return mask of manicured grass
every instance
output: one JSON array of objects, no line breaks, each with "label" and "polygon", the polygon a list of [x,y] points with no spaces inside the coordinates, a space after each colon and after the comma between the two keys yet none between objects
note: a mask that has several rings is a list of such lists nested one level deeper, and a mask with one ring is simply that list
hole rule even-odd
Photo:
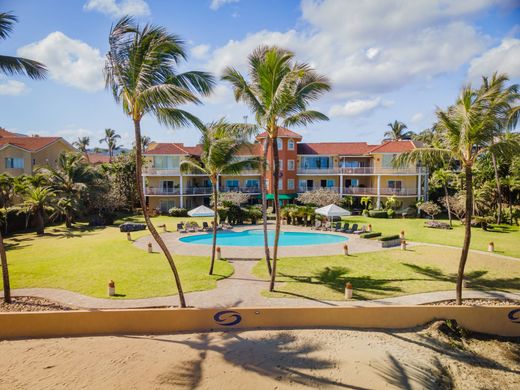
[{"label": "manicured grass", "polygon": [[[284,258],[278,261],[278,282],[275,293],[264,293],[269,297],[305,297],[313,299],[334,300],[344,300],[344,290],[346,282],[350,281],[354,288],[354,299],[374,299],[425,292],[455,289],[455,279],[460,251],[456,249],[425,246],[416,246],[404,252],[399,249],[345,256],[332,256],[300,258]],[[483,290],[520,291],[520,261],[499,258],[484,254],[470,253],[466,268],[466,273],[470,288]],[[253,270],[254,275],[267,280],[266,264],[260,260]]]},{"label": "manicured grass", "polygon": [[[69,232],[64,226],[48,227],[45,236],[39,238],[33,233],[18,234],[6,239],[12,288],[33,287],[61,288],[96,297],[107,297],[107,282],[112,278],[116,283],[116,292],[125,298],[142,298],[177,294],[173,275],[165,257],[159,253],[150,254],[135,247],[117,227],[96,228],[92,229],[80,225]],[[189,256],[174,256],[185,292],[216,288],[216,280],[232,275],[233,269],[231,265],[223,261],[216,262],[215,275],[209,277],[209,257]],[[155,226],[166,222],[169,230],[173,230],[176,223],[184,218],[158,217],[153,219]],[[148,235],[149,231],[132,232],[132,238]]]},{"label": "manicured grass", "polygon": [[[400,218],[388,219],[373,218],[358,216],[345,217],[345,221],[352,223],[358,223],[360,227],[364,225],[372,224],[373,231],[380,232],[384,235],[397,234],[404,229],[407,240],[412,241],[441,244],[451,246],[462,247],[464,235],[464,226],[457,220],[453,220],[453,230],[435,229],[424,227],[425,219],[404,219]],[[490,231],[485,231],[480,228],[473,228],[472,232],[471,249],[486,251],[489,241],[495,242],[496,253],[520,258],[520,231],[518,226],[514,225],[512,226],[503,224],[495,227]],[[441,221],[448,222],[446,219]]]}]

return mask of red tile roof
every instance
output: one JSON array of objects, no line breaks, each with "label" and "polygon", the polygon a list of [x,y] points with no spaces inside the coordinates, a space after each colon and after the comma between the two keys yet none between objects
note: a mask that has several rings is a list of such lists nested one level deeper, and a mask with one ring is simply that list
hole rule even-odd
[{"label": "red tile roof", "polygon": [[[293,138],[296,140],[301,140],[303,137],[301,135],[290,130],[285,128],[279,127],[278,132],[278,137],[283,138],[281,137],[288,138]],[[257,139],[265,138],[267,136],[267,132],[263,132],[257,136]]]},{"label": "red tile roof", "polygon": [[19,136],[18,134],[10,132],[5,129],[1,127],[0,128],[0,137],[15,137]]},{"label": "red tile roof", "polygon": [[186,147],[181,143],[151,143],[143,154],[147,155],[164,154],[173,154],[173,155],[177,154],[182,155],[191,154],[187,149],[192,149],[197,147]]},{"label": "red tile roof", "polygon": [[5,147],[8,145],[12,145],[30,151],[37,151],[55,142],[62,137],[48,137],[30,136],[32,137],[21,136],[11,137],[7,136],[5,137],[0,137],[0,147]]},{"label": "red tile roof", "polygon": [[382,144],[375,147],[368,152],[373,153],[401,153],[413,150],[418,147],[413,141],[409,140],[404,140],[402,141],[387,141]]},{"label": "red tile roof", "polygon": [[322,143],[301,143],[297,145],[298,154],[307,155],[362,155],[367,154],[370,149],[369,145],[365,142],[326,142]]},{"label": "red tile roof", "polygon": [[110,157],[101,153],[88,153],[88,158],[90,163],[93,164],[98,164],[107,163],[110,161]]}]

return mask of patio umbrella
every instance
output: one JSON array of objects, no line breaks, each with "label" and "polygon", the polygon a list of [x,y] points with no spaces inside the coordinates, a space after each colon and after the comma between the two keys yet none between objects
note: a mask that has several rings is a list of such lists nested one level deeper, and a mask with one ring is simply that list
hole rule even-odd
[{"label": "patio umbrella", "polygon": [[328,217],[336,217],[347,216],[351,215],[351,212],[338,206],[334,204],[330,204],[330,205],[319,208],[315,210],[315,213],[318,214]]},{"label": "patio umbrella", "polygon": [[192,217],[210,217],[214,216],[214,211],[211,209],[203,205],[201,205],[189,211],[188,210],[188,215]]}]

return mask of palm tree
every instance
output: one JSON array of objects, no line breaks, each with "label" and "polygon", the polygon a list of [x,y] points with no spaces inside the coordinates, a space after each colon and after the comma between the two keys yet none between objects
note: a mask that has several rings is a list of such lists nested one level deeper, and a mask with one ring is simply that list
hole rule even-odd
[{"label": "palm tree", "polygon": [[56,195],[55,191],[49,187],[30,187],[27,191],[23,205],[23,207],[29,216],[35,216],[37,221],[36,230],[37,235],[44,235],[46,208],[50,207],[54,208]]},{"label": "palm tree", "polygon": [[434,171],[430,179],[431,184],[432,188],[443,188],[445,197],[445,204],[447,209],[450,227],[452,226],[452,218],[449,200],[449,195],[448,188],[455,178],[455,174],[451,171],[445,168],[440,168]]},{"label": "palm tree", "polygon": [[146,150],[150,144],[152,142],[150,137],[148,136],[142,136],[141,139],[141,146],[142,150],[146,151]]},{"label": "palm tree", "polygon": [[90,161],[89,158],[88,151],[88,147],[90,143],[90,137],[86,136],[82,136],[84,137],[78,137],[77,141],[73,142],[73,146],[75,147],[83,153],[88,161]]},{"label": "palm tree", "polygon": [[197,94],[209,95],[214,85],[214,78],[206,72],[189,71],[177,74],[175,67],[186,58],[184,43],[180,38],[167,32],[164,28],[147,24],[142,29],[129,17],[123,17],[112,27],[109,37],[109,49],[104,70],[107,88],[111,89],[116,102],[121,103],[123,110],[133,121],[135,133],[136,157],[136,178],[140,201],[147,227],[165,255],[173,272],[182,308],[186,305],[178,272],[170,252],[150,220],[144,196],[142,181],[142,164],[141,121],[144,115],[151,113],[160,123],[175,127],[193,124],[202,126],[201,122],[188,112],[177,107],[189,103],[200,104]]},{"label": "palm tree", "polygon": [[185,172],[193,171],[202,173],[208,176],[212,186],[214,215],[212,253],[209,274],[212,275],[214,266],[217,233],[218,201],[218,179],[220,175],[237,175],[244,169],[258,166],[260,160],[257,158],[248,158],[242,159],[237,157],[237,153],[242,149],[248,145],[248,139],[250,134],[256,130],[256,126],[244,124],[229,124],[222,119],[206,126],[200,129],[202,134],[200,142],[202,148],[201,159],[189,158],[181,163],[181,169]]},{"label": "palm tree", "polygon": [[510,225],[514,224],[513,223],[513,193],[520,190],[520,180],[517,176],[513,175],[510,174],[501,179],[501,184],[508,188],[508,199],[509,209]]},{"label": "palm tree", "polygon": [[[0,55],[0,72],[7,76],[14,75],[26,75],[33,79],[45,79],[47,71],[44,65],[36,61],[20,57],[8,56]],[[0,258],[2,270],[4,293],[4,302],[11,303],[10,285],[9,280],[7,258],[3,241],[3,237],[0,230]],[[9,12],[0,12],[0,39],[4,39],[8,38],[13,29],[13,26],[17,19],[15,15]]]},{"label": "palm tree", "polygon": [[50,185],[60,198],[57,203],[58,209],[62,212],[65,217],[67,228],[72,228],[74,213],[78,211],[82,195],[88,184],[93,181],[95,174],[83,155],[76,153],[61,153],[58,158],[56,168],[48,168],[48,174]]},{"label": "palm tree", "polygon": [[442,147],[418,148],[414,150],[400,155],[393,163],[397,166],[406,166],[411,163],[423,162],[430,163],[454,160],[460,161],[464,169],[465,185],[465,233],[458,270],[456,288],[457,304],[462,304],[462,287],[465,266],[471,240],[471,222],[473,214],[473,167],[478,157],[485,153],[520,153],[520,143],[516,140],[500,140],[496,142],[491,142],[497,137],[497,129],[510,114],[512,108],[508,102],[503,101],[499,104],[496,99],[501,90],[495,85],[489,88],[481,88],[474,91],[469,84],[463,88],[455,104],[444,111],[440,110],[437,113],[438,120],[437,127],[443,141]]},{"label": "palm tree", "polygon": [[387,131],[384,135],[385,139],[388,139],[396,141],[403,140],[407,140],[412,139],[414,133],[411,131],[404,131],[407,129],[407,125],[402,122],[396,120],[392,123],[388,123],[387,126],[389,126],[391,130]]},{"label": "palm tree", "polygon": [[[254,113],[258,125],[266,131],[269,142],[273,148],[274,169],[272,178],[276,219],[270,291],[274,289],[279,236],[281,220],[278,187],[278,181],[280,169],[277,141],[279,128],[297,125],[305,125],[320,120],[328,120],[328,117],[320,112],[308,109],[309,103],[317,99],[331,88],[328,80],[323,76],[319,74],[307,64],[296,62],[292,52],[276,47],[260,46],[249,55],[249,81],[239,71],[231,67],[226,68],[222,79],[231,83],[234,90],[235,100],[245,102]],[[264,148],[268,148],[270,144],[266,144]]]},{"label": "palm tree", "polygon": [[113,155],[114,151],[118,149],[117,143],[117,139],[121,139],[121,136],[115,132],[115,130],[106,127],[105,132],[105,136],[101,139],[99,141],[100,145],[102,143],[106,143],[108,148],[109,156],[109,162],[113,161],[112,160]]}]

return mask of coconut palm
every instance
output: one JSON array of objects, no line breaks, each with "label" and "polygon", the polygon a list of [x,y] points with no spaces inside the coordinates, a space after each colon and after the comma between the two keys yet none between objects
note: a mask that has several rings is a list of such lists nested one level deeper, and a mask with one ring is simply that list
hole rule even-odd
[{"label": "coconut palm", "polygon": [[386,125],[390,127],[390,130],[385,132],[384,137],[388,139],[396,141],[401,140],[407,140],[412,139],[414,133],[411,131],[404,131],[407,129],[407,125],[402,122],[395,120],[393,123],[389,123]]},{"label": "coconut palm", "polygon": [[238,158],[237,153],[248,146],[248,139],[251,132],[256,130],[256,126],[244,124],[229,124],[222,119],[206,126],[200,129],[202,134],[200,142],[202,148],[202,152],[199,159],[189,158],[181,163],[181,168],[184,172],[188,172],[192,170],[207,175],[212,185],[214,215],[212,253],[209,274],[213,274],[216,247],[218,207],[218,179],[220,175],[237,175],[244,169],[258,167],[260,160],[257,158]]},{"label": "coconut palm", "polygon": [[[249,65],[249,81],[237,70],[231,67],[226,68],[222,79],[231,83],[234,91],[235,99],[246,103],[255,115],[257,125],[266,131],[269,142],[265,145],[265,149],[271,144],[273,148],[274,169],[272,178],[276,219],[274,244],[273,249],[270,291],[274,289],[279,236],[281,220],[278,187],[278,181],[280,169],[277,141],[279,128],[297,125],[305,125],[321,120],[329,120],[323,113],[308,109],[309,103],[317,99],[324,93],[330,90],[329,81],[323,76],[319,74],[307,64],[296,62],[292,52],[276,47],[260,46],[250,54],[248,59]],[[264,215],[267,212],[263,206]],[[264,157],[268,156],[264,150]]]},{"label": "coconut palm", "polygon": [[89,158],[88,151],[88,147],[90,143],[90,137],[86,136],[82,136],[84,137],[78,137],[77,141],[73,142],[73,146],[75,147],[83,153],[88,161],[90,161]]},{"label": "coconut palm", "polygon": [[109,162],[111,162],[113,157],[114,151],[118,149],[119,147],[117,144],[117,139],[121,139],[121,136],[115,132],[115,130],[108,128],[106,129],[105,130],[105,136],[101,139],[99,141],[100,145],[102,143],[106,143],[107,145],[108,150],[109,154]]},{"label": "coconut palm", "polygon": [[54,209],[56,194],[52,188],[48,187],[30,187],[27,191],[22,206],[28,216],[34,216],[36,219],[36,231],[37,235],[44,235],[45,223],[46,209],[50,208]]},{"label": "coconut palm", "polygon": [[449,201],[449,194],[448,190],[449,186],[453,183],[457,176],[450,170],[445,168],[440,168],[434,171],[430,179],[430,184],[432,188],[442,188],[444,192],[445,198],[444,202],[447,209],[449,221],[450,226],[452,226],[452,218],[450,206]]},{"label": "coconut palm", "polygon": [[520,178],[512,174],[506,176],[501,179],[501,184],[506,187],[507,187],[508,191],[508,199],[509,209],[510,225],[514,224],[513,223],[513,193],[516,191],[520,191]]},{"label": "coconut palm", "polygon": [[150,137],[148,136],[142,136],[141,139],[141,146],[142,150],[146,150],[150,144],[152,142]]},{"label": "coconut palm", "polygon": [[437,127],[443,141],[442,147],[418,148],[412,151],[401,154],[394,162],[396,166],[400,167],[421,161],[427,164],[452,160],[460,161],[464,170],[465,184],[465,232],[458,271],[456,287],[457,304],[462,304],[462,284],[471,238],[471,221],[473,214],[473,168],[479,156],[489,152],[498,154],[520,152],[520,143],[516,140],[500,140],[493,142],[497,135],[497,130],[511,112],[511,106],[507,101],[497,102],[497,95],[501,92],[497,85],[491,87],[474,90],[469,85],[462,88],[460,95],[455,104],[444,111],[440,110],[437,113],[438,120]]},{"label": "coconut palm", "polygon": [[142,165],[141,120],[147,114],[153,115],[160,123],[175,127],[193,124],[202,126],[201,122],[193,115],[177,106],[189,103],[201,103],[196,94],[207,95],[211,93],[214,83],[214,78],[206,72],[189,71],[177,74],[176,68],[186,57],[184,42],[178,37],[167,32],[164,28],[147,24],[141,28],[129,17],[123,17],[112,27],[109,37],[109,47],[104,70],[107,88],[111,89],[116,102],[121,103],[124,113],[130,117],[134,124],[136,153],[136,177],[140,200],[147,227],[165,255],[173,272],[182,308],[186,305],[178,272],[172,257],[164,242],[151,222],[146,206],[142,182]]}]

